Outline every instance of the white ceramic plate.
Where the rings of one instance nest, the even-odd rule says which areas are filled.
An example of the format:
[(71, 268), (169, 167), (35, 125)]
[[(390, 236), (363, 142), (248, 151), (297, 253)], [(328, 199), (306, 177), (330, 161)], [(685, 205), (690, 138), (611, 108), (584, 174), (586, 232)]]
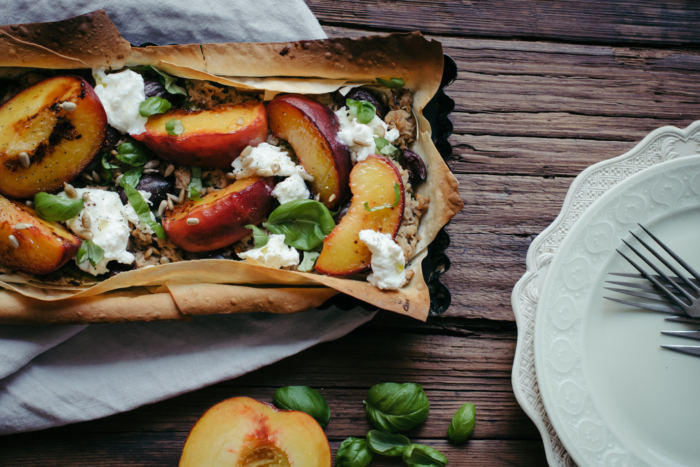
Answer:
[(696, 247), (700, 228), (700, 156), (675, 160), (650, 168), (618, 184), (584, 213), (563, 241), (550, 266), (537, 307), (534, 341), (535, 363), (541, 397), (555, 431), (576, 463), (580, 465), (622, 466), (627, 465), (674, 466), (697, 465), (700, 459), (700, 444), (697, 437), (700, 426), (700, 402), (697, 396), (700, 385), (700, 359), (662, 349), (660, 343), (693, 343), (659, 335), (662, 329), (678, 329), (679, 325), (664, 322), (662, 314), (642, 311), (602, 299), (613, 293), (603, 290), (608, 271), (634, 272), (614, 250), (623, 247), (621, 239), (633, 241), (627, 230), (641, 231), (635, 224), (641, 222), (690, 263), (700, 266), (700, 250)]

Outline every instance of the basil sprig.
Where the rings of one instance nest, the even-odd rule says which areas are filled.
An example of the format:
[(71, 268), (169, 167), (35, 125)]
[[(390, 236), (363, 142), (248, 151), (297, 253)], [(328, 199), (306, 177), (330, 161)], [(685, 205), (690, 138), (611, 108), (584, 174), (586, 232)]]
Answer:
[(338, 449), (336, 457), (336, 467), (366, 467), (371, 463), (374, 457), (374, 453), (367, 447), (367, 440), (350, 437), (343, 441)]
[(388, 433), (376, 430), (370, 430), (367, 435), (367, 442), (370, 449), (374, 452), (385, 456), (394, 457), (401, 456), (406, 448), (411, 445), (411, 441), (406, 436), (396, 433), (397, 434)]
[(174, 118), (171, 118), (165, 125), (166, 132), (171, 136), (177, 136), (185, 132), (185, 129), (181, 121)]
[(254, 244), (254, 248), (256, 249), (264, 247), (268, 243), (269, 239), (268, 235), (258, 227), (254, 225), (246, 225), (245, 228), (253, 231)]
[(42, 192), (35, 195), (34, 200), (35, 209), (38, 215), (43, 219), (48, 221), (59, 222), (71, 219), (79, 215), (83, 208), (83, 199), (72, 199), (65, 197), (58, 196)]
[(375, 144), (379, 153), (384, 155), (391, 156), (398, 155), (399, 149), (394, 146), (388, 142), (385, 138), (378, 136), (374, 136)]
[(139, 183), (144, 170), (144, 167), (136, 167), (123, 174), (120, 183), (120, 187), (126, 188), (126, 186), (130, 186), (135, 188)]
[(444, 467), (449, 464), (449, 460), (439, 451), (429, 446), (418, 444), (412, 444), (403, 451), (403, 462), (410, 467)]
[(307, 251), (312, 250), (320, 246), (324, 239), (336, 226), (330, 211), (320, 202), (307, 199), (300, 199), (283, 204), (276, 208), (270, 215), (267, 222), (262, 225), (274, 234), (281, 234), (285, 236), (285, 243), (297, 249)]
[(311, 416), (323, 427), (327, 425), (331, 417), (331, 413), (329, 405), (320, 393), (312, 388), (304, 386), (288, 386), (277, 389), (274, 394), (273, 399), (274, 405), (278, 408), (284, 410), (292, 410), (304, 412)]
[(356, 117), (360, 123), (367, 124), (371, 122), (376, 114), (376, 109), (374, 105), (367, 101), (361, 100), (357, 101), (349, 98), (346, 98), (346, 105)]
[(475, 406), (470, 403), (466, 403), (460, 407), (453, 417), (448, 429), (448, 436), (451, 441), (458, 444), (466, 441), (470, 437), (474, 430), (475, 426)]
[(202, 168), (198, 166), (191, 166), (191, 179), (186, 189), (189, 199), (201, 201), (200, 192), (203, 186), (202, 185)]
[(80, 264), (84, 263), (85, 261), (89, 261), (92, 266), (95, 267), (104, 259), (104, 250), (98, 245), (91, 240), (86, 240), (82, 242), (77, 254), (77, 263)]
[(133, 70), (142, 71), (147, 71), (151, 70), (158, 74), (160, 83), (163, 84), (167, 91), (171, 94), (178, 94), (188, 96), (187, 91), (183, 88), (177, 85), (177, 78), (170, 75), (150, 65), (140, 66), (132, 68)]
[(109, 152), (104, 152), (101, 157), (101, 164), (104, 170), (104, 184), (109, 185), (113, 179), (113, 174), (112, 170), (121, 167), (118, 165), (114, 165), (108, 161), (110, 154)]
[(152, 115), (164, 113), (168, 111), (171, 107), (170, 102), (162, 98), (155, 96), (153, 96), (148, 98), (143, 102), (139, 106), (139, 112), (142, 117), (148, 117)]
[(422, 387), (414, 383), (384, 383), (373, 386), (370, 390), (366, 401), (363, 401), (366, 407), (366, 414), (374, 426), (383, 431), (390, 432), (406, 431), (425, 421), (429, 413), (429, 402)]
[(149, 160), (148, 153), (145, 147), (141, 144), (135, 141), (129, 141), (121, 144), (117, 147), (117, 154), (115, 157), (119, 160), (133, 167), (137, 167), (145, 165)]
[(163, 227), (152, 219), (149, 206), (146, 201), (136, 188), (128, 184), (123, 187), (124, 188), (124, 189), (130, 204), (134, 209), (141, 222), (149, 226), (156, 234), (161, 239), (166, 239), (166, 235)]
[(392, 208), (396, 207), (399, 203), (401, 198), (401, 193), (399, 184), (395, 182), (394, 185), (395, 198), (394, 203), (390, 205), (388, 204), (377, 206), (370, 208), (368, 202), (364, 202), (364, 207), (366, 211), (371, 212), (375, 212), (380, 210)]
[(404, 86), (405, 84), (404, 80), (400, 78), (391, 78), (387, 80), (380, 78), (376, 78), (376, 81), (383, 86), (392, 89), (400, 88)]
[(320, 252), (316, 251), (304, 251), (303, 260), (299, 265), (297, 269), (303, 272), (308, 272), (313, 270), (315, 265), (316, 261), (320, 255)]

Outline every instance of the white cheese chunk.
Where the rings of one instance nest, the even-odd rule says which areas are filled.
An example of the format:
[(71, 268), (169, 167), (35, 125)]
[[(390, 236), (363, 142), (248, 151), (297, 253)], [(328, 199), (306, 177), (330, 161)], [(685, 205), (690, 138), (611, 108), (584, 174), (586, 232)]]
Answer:
[(296, 172), (295, 165), (286, 152), (275, 146), (265, 143), (261, 143), (256, 147), (250, 149), (247, 155), (245, 151), (237, 158), (232, 162), (233, 170), (233, 174), (238, 178), (248, 178), (256, 175), (265, 177), (268, 176), (290, 176)]
[(406, 280), (405, 265), (405, 257), (402, 248), (393, 240), (391, 235), (381, 233), (371, 230), (362, 230), (359, 234), (360, 240), (366, 244), (372, 254), (371, 261), (372, 272), (368, 277), (368, 281), (373, 285), (384, 290), (395, 290), (401, 288), (404, 284)]
[(238, 256), (242, 258), (250, 258), (255, 260), (266, 266), (278, 269), (284, 267), (298, 265), (300, 260), (298, 251), (295, 248), (287, 246), (284, 242), (284, 235), (278, 235), (274, 234), (269, 236), (268, 243), (263, 247), (250, 250), (246, 252), (238, 253)]
[(145, 99), (144, 81), (141, 75), (130, 70), (106, 75), (103, 68), (92, 71), (97, 84), (94, 89), (104, 108), (110, 125), (122, 133), (139, 134), (144, 132), (147, 119), (139, 114), (139, 106)]
[(374, 137), (381, 136), (390, 143), (394, 141), (400, 136), (400, 132), (395, 129), (388, 130), (388, 125), (376, 115), (368, 124), (363, 124), (359, 122), (354, 114), (347, 107), (343, 107), (334, 113), (338, 116), (341, 127), (338, 135), (342, 142), (348, 147), (351, 152), (351, 157), (353, 162), (359, 162), (363, 161), (371, 154), (377, 153), (376, 143)]
[(299, 199), (308, 199), (310, 196), (310, 192), (307, 187), (304, 180), (300, 174), (300, 172), (304, 172), (303, 167), (297, 165), (297, 170), (283, 181), (277, 184), (272, 193), (278, 200), (280, 204), (282, 204)]

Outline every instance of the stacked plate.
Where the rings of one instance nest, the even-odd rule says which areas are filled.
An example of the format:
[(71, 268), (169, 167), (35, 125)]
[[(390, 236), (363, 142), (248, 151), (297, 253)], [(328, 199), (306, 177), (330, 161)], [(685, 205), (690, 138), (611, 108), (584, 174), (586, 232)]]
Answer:
[(550, 466), (667, 466), (700, 465), (700, 442), (696, 441), (700, 420), (700, 359), (660, 348), (660, 344), (687, 344), (679, 339), (660, 335), (661, 330), (684, 329), (682, 324), (664, 322), (664, 315), (635, 309), (602, 299), (604, 295), (622, 297), (604, 290), (608, 272), (634, 272), (615, 250), (624, 248), (623, 240), (634, 241), (628, 230), (641, 232), (636, 223), (642, 223), (691, 265), (700, 267), (700, 121), (683, 130), (666, 126), (651, 133), (629, 153), (587, 168), (572, 183), (558, 218), (532, 242), (527, 255), (527, 272), (515, 286), (511, 299), (519, 331), (512, 381), (516, 398), (542, 434)]

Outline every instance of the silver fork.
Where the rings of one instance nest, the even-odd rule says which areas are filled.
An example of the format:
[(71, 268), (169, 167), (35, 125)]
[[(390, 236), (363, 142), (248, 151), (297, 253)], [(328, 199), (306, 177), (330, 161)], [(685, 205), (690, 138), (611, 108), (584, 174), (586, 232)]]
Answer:
[[(700, 357), (700, 346), (676, 345), (661, 345), (663, 348), (695, 356)], [(700, 330), (682, 330), (680, 331), (661, 331), (662, 334), (667, 335), (697, 340), (700, 340)], [(667, 321), (700, 325), (700, 319), (681, 316), (676, 316), (674, 317), (668, 317), (664, 319)]]

